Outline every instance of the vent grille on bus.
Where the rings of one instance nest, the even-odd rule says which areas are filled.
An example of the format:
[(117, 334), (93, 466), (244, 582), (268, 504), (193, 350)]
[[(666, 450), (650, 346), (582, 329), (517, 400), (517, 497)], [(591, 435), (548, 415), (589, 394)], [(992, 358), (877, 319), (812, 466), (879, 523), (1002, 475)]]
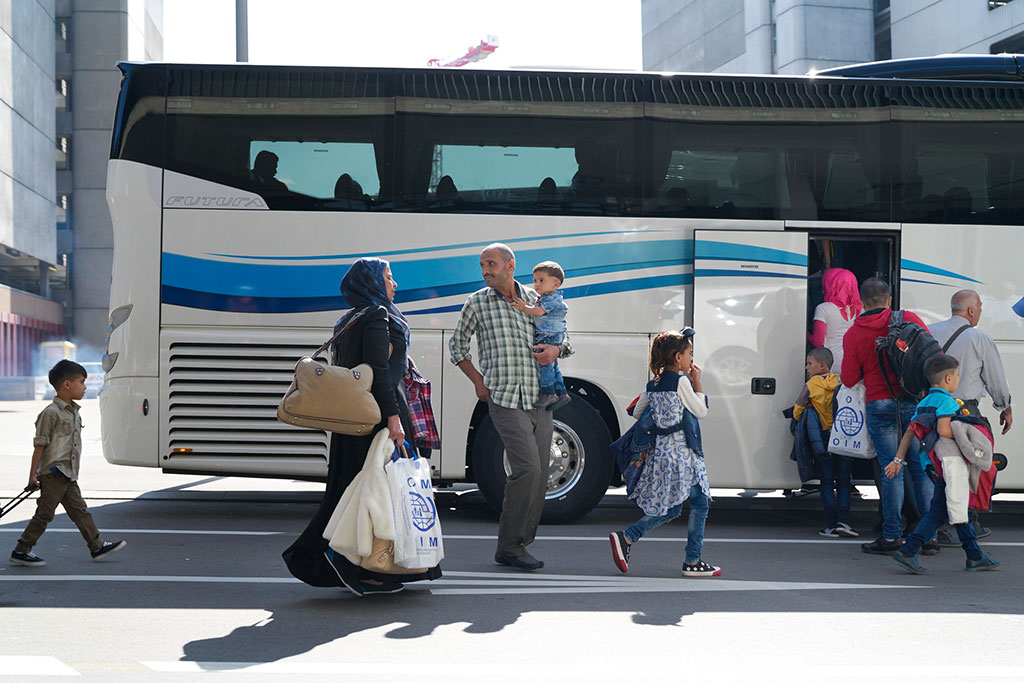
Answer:
[[(325, 432), (287, 426), (276, 419), (277, 406), (290, 383), (296, 361), (311, 351), (309, 345), (179, 342), (169, 344), (168, 372), (165, 379), (168, 450), (172, 455), (179, 453), (195, 456), (234, 457), (323, 458), (326, 463), (328, 438)], [(174, 449), (190, 449), (183, 452)]]

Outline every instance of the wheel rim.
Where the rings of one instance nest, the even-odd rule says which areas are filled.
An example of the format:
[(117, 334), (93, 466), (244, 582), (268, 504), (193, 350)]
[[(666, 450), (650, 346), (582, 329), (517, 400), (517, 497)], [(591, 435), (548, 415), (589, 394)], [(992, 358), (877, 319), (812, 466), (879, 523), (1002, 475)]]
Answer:
[[(585, 468), (585, 451), (580, 436), (568, 425), (558, 420), (553, 420), (553, 431), (549, 457), (549, 463), (545, 499), (548, 500), (558, 498), (570, 491), (579, 483)], [(506, 476), (510, 476), (511, 472), (507, 457), (503, 450), (503, 465)]]

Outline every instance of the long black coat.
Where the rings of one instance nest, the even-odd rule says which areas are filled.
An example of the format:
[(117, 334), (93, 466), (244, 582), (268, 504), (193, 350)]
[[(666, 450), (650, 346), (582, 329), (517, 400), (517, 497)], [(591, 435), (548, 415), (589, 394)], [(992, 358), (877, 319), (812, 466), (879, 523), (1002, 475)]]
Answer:
[[(322, 535), (343, 493), (362, 468), (373, 437), (380, 429), (386, 427), (388, 416), (398, 414), (410, 443), (413, 435), (406, 398), (401, 388), (406, 365), (407, 347), (403, 329), (390, 319), (384, 307), (368, 308), (333, 345), (332, 364), (350, 368), (363, 363), (370, 365), (374, 375), (371, 390), (381, 410), (382, 421), (366, 436), (331, 435), (327, 483), (323, 499), (309, 524), (299, 537), (283, 554), (287, 566), (295, 577), (313, 586), (334, 587), (343, 585), (324, 555), (329, 545)], [(334, 565), (349, 573), (356, 579), (376, 579), (389, 582), (405, 582), (440, 577), (440, 568), (428, 572), (409, 575), (380, 575), (360, 569), (337, 555)]]

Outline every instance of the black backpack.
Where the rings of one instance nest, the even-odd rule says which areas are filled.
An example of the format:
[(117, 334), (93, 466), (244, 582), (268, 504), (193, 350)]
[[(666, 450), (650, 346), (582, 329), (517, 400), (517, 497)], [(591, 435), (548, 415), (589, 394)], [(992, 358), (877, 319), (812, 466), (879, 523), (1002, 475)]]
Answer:
[[(932, 357), (942, 353), (941, 347), (928, 331), (916, 323), (903, 320), (903, 311), (894, 311), (890, 316), (888, 336), (878, 338), (875, 345), (881, 371), (887, 387), (893, 398), (919, 398), (929, 389), (930, 383), (924, 373), (924, 365)], [(899, 383), (898, 394), (890, 383), (886, 363), (897, 379)]]

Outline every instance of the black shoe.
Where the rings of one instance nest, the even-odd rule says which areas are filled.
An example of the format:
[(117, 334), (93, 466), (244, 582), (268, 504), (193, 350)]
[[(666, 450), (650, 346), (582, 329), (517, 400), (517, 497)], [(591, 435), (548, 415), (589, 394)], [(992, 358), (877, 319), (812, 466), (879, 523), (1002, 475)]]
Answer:
[(42, 558), (29, 551), (25, 552), (12, 551), (10, 558), (10, 563), (16, 565), (31, 567), (40, 567), (44, 566), (48, 563)]
[(861, 544), (861, 548), (863, 552), (871, 554), (878, 554), (891, 555), (901, 547), (901, 542), (897, 539), (887, 539), (880, 537), (870, 543)]
[(375, 584), (364, 582), (360, 582), (363, 590), (363, 595), (380, 594), (392, 594), (402, 592), (405, 588), (404, 584), (393, 582), (384, 582), (379, 584)]
[(624, 574), (628, 572), (628, 562), (631, 545), (622, 532), (617, 531), (609, 534), (609, 538), (612, 550), (613, 560), (617, 568)]
[(364, 584), (353, 579), (347, 579), (344, 574), (335, 563), (336, 552), (333, 549), (329, 548), (324, 552), (324, 556), (330, 566), (337, 576), (342, 585), (354, 595), (358, 597), (362, 597), (366, 591)]
[(524, 571), (532, 571), (540, 569), (544, 567), (544, 562), (537, 559), (525, 551), (522, 555), (508, 555), (500, 553), (495, 554), (494, 559), (497, 564), (507, 566)]
[(920, 554), (926, 556), (931, 556), (939, 554), (940, 546), (933, 540), (924, 544), (920, 550)]
[(94, 561), (98, 561), (103, 559), (110, 554), (121, 550), (126, 546), (127, 542), (123, 540), (113, 542), (106, 542), (97, 550), (91, 552), (91, 556)]

